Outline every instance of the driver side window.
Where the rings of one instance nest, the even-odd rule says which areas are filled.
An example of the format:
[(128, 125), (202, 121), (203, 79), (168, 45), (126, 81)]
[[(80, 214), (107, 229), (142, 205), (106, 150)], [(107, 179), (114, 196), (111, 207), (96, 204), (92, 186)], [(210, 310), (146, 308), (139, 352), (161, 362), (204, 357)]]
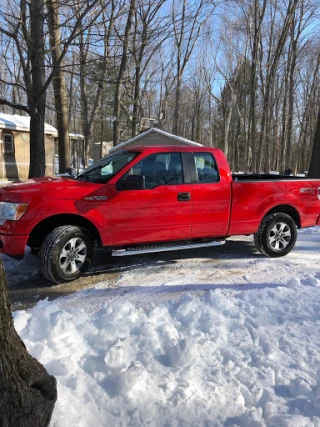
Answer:
[(142, 160), (123, 176), (124, 180), (129, 175), (137, 175), (145, 177), (145, 189), (151, 189), (161, 185), (174, 185), (183, 184), (184, 182), (182, 163), (181, 154), (176, 152), (172, 153), (159, 153), (148, 156)]

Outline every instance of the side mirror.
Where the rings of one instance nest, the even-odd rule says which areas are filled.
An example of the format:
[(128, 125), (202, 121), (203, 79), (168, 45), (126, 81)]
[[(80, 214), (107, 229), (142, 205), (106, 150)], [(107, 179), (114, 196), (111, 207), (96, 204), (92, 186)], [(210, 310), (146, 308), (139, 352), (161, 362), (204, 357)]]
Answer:
[(76, 176), (77, 174), (77, 172), (75, 168), (71, 167), (66, 169), (66, 174), (70, 175), (71, 176)]
[(141, 190), (145, 189), (145, 177), (140, 175), (126, 175), (120, 179), (116, 184), (116, 190), (120, 191), (133, 190)]

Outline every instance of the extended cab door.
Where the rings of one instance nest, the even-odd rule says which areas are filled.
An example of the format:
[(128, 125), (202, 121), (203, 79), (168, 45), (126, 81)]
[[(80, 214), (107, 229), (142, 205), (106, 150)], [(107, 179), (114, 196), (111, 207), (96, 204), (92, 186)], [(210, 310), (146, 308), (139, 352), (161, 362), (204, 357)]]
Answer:
[[(192, 184), (186, 184), (185, 174), (190, 173), (188, 164), (182, 161), (181, 152), (161, 152), (155, 154), (151, 154), (141, 160), (122, 176), (115, 185), (114, 192), (111, 198), (111, 218), (112, 242), (113, 246), (154, 242), (190, 239), (191, 231), (191, 215), (192, 209), (191, 194)], [(128, 175), (140, 175), (145, 177), (145, 189), (135, 190), (121, 189), (123, 180), (127, 179)]]
[[(192, 220), (192, 239), (225, 236), (227, 233), (229, 223), (231, 196), (230, 173), (228, 165), (224, 168), (218, 167), (218, 163), (212, 151), (197, 152), (188, 153), (191, 171), (191, 176), (193, 184), (192, 195), (192, 207), (193, 211)], [(218, 150), (216, 155), (219, 156)]]

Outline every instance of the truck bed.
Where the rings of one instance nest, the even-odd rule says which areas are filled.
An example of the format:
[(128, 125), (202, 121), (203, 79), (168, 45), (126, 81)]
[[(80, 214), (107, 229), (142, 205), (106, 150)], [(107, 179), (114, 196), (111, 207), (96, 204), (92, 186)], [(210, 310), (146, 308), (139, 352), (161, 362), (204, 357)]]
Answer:
[(293, 181), (297, 180), (301, 181), (306, 180), (311, 180), (311, 178), (297, 176), (278, 174), (257, 174), (245, 173), (243, 174), (239, 173), (235, 173), (233, 174), (232, 175), (233, 181), (282, 181), (280, 180)]

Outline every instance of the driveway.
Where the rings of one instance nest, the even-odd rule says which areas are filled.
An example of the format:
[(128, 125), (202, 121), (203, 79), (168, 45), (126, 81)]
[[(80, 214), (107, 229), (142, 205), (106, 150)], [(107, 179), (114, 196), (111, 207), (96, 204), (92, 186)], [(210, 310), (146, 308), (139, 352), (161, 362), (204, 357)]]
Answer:
[[(139, 281), (141, 285), (148, 284), (148, 277), (152, 281), (154, 277), (159, 278), (168, 274), (173, 278), (175, 273), (179, 277), (181, 273), (193, 270), (195, 265), (203, 265), (206, 272), (212, 269), (225, 271), (225, 260), (229, 259), (228, 263), (233, 267), (232, 274), (241, 273), (236, 267), (238, 258), (262, 257), (255, 249), (251, 238), (243, 238), (243, 240), (228, 242), (223, 246), (208, 248), (180, 251), (166, 252), (154, 254), (132, 256), (110, 259), (106, 250), (96, 248), (92, 264), (88, 272), (83, 276), (75, 281), (54, 285), (43, 277), (40, 272), (36, 256), (27, 251), (22, 261), (15, 261), (4, 255), (3, 258), (12, 306), (12, 310), (26, 309), (31, 307), (41, 300), (46, 298), (50, 300), (69, 295), (81, 290), (90, 288), (104, 281), (104, 288), (115, 289), (119, 284), (123, 286), (126, 277), (130, 277), (129, 283), (135, 286)], [(228, 274), (231, 275), (231, 269), (227, 268)]]
[(319, 253), (318, 249), (319, 243), (317, 228), (300, 231), (295, 249), (287, 256), (277, 259), (264, 257), (256, 250), (251, 236), (239, 236), (228, 240), (224, 246), (123, 257), (110, 259), (106, 250), (96, 249), (91, 269), (82, 277), (72, 282), (54, 285), (43, 278), (39, 270), (38, 259), (27, 250), (23, 260), (19, 262), (3, 256), (13, 310), (26, 309), (45, 298), (52, 300), (62, 296), (70, 296), (69, 300), (77, 299), (77, 291), (94, 288), (94, 292), (86, 293), (86, 304), (91, 297), (94, 305), (125, 299), (138, 306), (146, 307), (156, 301), (179, 298), (181, 294), (187, 291), (195, 294), (226, 287), (233, 288), (252, 288), (270, 286), (269, 278), (274, 277), (273, 286), (286, 285), (290, 280), (300, 276), (303, 271), (307, 278), (313, 274), (318, 275)]

